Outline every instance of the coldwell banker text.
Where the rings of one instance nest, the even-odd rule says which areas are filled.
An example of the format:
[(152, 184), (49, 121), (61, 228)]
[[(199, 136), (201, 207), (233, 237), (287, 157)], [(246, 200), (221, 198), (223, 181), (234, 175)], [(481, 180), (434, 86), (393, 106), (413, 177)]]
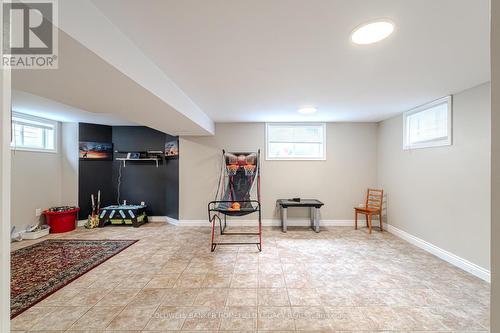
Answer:
[(57, 8), (55, 0), (49, 0), (39, 1), (33, 0), (30, 2), (3, 2), (3, 22), (2, 59), (1, 66), (15, 69), (56, 69), (58, 66), (58, 61)]

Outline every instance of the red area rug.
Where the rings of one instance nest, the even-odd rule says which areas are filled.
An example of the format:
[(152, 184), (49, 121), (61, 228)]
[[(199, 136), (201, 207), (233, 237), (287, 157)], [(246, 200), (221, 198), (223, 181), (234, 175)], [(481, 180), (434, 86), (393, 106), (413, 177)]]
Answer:
[(54, 239), (45, 241), (11, 252), (11, 318), (13, 318), (69, 283), (112, 257), (136, 242), (138, 240), (62, 240)]

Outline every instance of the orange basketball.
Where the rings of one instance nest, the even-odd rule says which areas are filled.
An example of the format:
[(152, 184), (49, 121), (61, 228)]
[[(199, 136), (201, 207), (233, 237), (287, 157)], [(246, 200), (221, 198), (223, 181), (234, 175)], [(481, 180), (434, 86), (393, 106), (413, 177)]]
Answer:
[(240, 210), (240, 206), (241, 207), (239, 203), (237, 202), (235, 202), (233, 203), (231, 208), (234, 210)]
[(249, 172), (253, 172), (255, 170), (256, 166), (251, 164), (246, 164), (244, 167), (245, 170)]
[(227, 166), (230, 171), (236, 172), (238, 170), (239, 166), (235, 164), (232, 164)]

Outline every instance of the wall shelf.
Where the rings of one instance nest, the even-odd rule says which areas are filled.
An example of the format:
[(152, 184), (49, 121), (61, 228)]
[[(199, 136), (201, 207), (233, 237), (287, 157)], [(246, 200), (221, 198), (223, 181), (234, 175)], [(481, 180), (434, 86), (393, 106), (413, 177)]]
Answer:
[(126, 162), (131, 161), (152, 161), (156, 162), (156, 166), (158, 169), (159, 165), (160, 158), (139, 158), (135, 159), (129, 158), (116, 158), (117, 161), (121, 161), (123, 163), (123, 167), (126, 167)]

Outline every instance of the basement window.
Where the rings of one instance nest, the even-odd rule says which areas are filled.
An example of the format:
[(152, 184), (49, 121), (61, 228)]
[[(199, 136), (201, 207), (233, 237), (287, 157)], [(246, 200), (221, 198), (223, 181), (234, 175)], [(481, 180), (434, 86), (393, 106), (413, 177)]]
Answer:
[(448, 96), (437, 100), (404, 113), (403, 120), (403, 136), (403, 149), (407, 150), (414, 149), (452, 145), (452, 97)]
[(326, 128), (324, 123), (320, 124), (315, 124), (307, 123), (303, 124), (295, 123), (268, 123), (266, 126), (266, 160), (326, 160)]
[(11, 149), (16, 150), (48, 152), (57, 152), (56, 141), (57, 143), (57, 122), (50, 120), (29, 115), (17, 112), (12, 112), (12, 136)]

